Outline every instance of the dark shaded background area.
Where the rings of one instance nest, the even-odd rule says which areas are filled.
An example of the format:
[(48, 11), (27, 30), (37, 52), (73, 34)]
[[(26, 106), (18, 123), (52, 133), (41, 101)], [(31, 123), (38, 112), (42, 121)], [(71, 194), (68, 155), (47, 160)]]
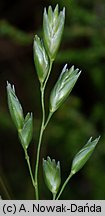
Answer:
[(0, 3), (0, 193), (3, 199), (34, 199), (34, 192), (31, 183), (26, 163), (25, 164), (24, 153), (19, 142), (16, 131), (9, 114), (6, 97), (6, 80), (15, 85), (17, 95), (21, 102), (25, 113), (32, 111), (34, 115), (34, 131), (32, 143), (30, 144), (29, 151), (32, 166), (34, 171), (34, 162), (36, 155), (36, 151), (41, 117), (40, 100), (39, 85), (33, 61), (33, 42), (34, 34), (42, 35), (42, 29), (43, 9), (51, 4), (54, 8), (57, 2), (62, 10), (63, 5), (66, 7), (66, 23), (62, 41), (58, 55), (54, 64), (52, 73), (46, 89), (46, 109), (48, 112), (49, 98), (51, 90), (64, 64), (68, 62), (68, 66), (74, 65), (82, 70), (82, 74), (67, 101), (54, 115), (44, 135), (43, 144), (41, 151), (40, 167), (39, 172), (41, 199), (50, 199), (51, 195), (44, 183), (42, 169), (42, 157), (46, 158), (47, 155), (61, 161), (62, 184), (70, 172), (71, 163), (74, 156), (82, 146), (86, 143), (90, 136), (96, 137), (101, 134), (101, 139), (93, 155), (82, 170), (73, 177), (62, 195), (61, 199), (105, 199), (105, 188), (104, 184), (105, 180), (105, 4), (104, 0), (64, 0), (57, 1), (55, 0), (44, 1), (38, 0), (27, 0), (9, 1), (1, 0)]

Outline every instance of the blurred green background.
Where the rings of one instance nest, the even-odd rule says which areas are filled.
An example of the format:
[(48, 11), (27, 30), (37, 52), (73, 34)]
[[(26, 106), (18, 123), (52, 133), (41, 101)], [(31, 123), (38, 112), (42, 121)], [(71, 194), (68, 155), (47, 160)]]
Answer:
[(81, 171), (74, 176), (69, 183), (60, 199), (105, 199), (105, 1), (103, 0), (57, 0), (48, 0), (44, 1), (40, 0), (20, 0), (11, 1), (1, 0), (0, 3), (0, 193), (3, 199), (34, 199), (34, 192), (31, 183), (26, 163), (24, 157), (24, 153), (19, 142), (16, 130), (10, 117), (7, 105), (6, 84), (7, 80), (15, 85), (17, 95), (21, 102), (25, 115), (28, 111), (32, 111), (34, 115), (34, 130), (33, 139), (29, 148), (29, 153), (33, 170), (36, 156), (36, 151), (40, 125), (41, 116), (40, 101), (39, 85), (33, 61), (33, 38), (35, 33), (42, 37), (42, 29), (43, 9), (50, 5), (54, 8), (57, 2), (61, 10), (64, 5), (66, 9), (66, 19), (65, 28), (61, 45), (55, 63), (54, 61), (53, 70), (48, 83), (46, 91), (46, 109), (48, 113), (49, 98), (50, 92), (59, 75), (64, 64), (68, 63), (69, 66), (74, 65), (83, 71), (71, 94), (64, 105), (55, 113), (44, 135), (43, 144), (41, 151), (39, 175), (40, 185), (41, 199), (51, 199), (51, 194), (47, 189), (43, 179), (42, 166), (42, 157), (46, 158), (47, 155), (61, 161), (62, 184), (67, 177), (70, 171), (71, 163), (74, 156), (82, 146), (86, 143), (90, 136), (96, 137), (101, 134), (100, 141), (93, 155)]

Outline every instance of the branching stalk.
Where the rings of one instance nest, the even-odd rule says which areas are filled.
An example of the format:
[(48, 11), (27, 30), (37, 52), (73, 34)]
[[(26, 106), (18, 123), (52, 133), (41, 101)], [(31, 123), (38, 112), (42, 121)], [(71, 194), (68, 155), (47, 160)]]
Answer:
[(40, 150), (42, 141), (43, 133), (45, 128), (44, 123), (45, 125), (45, 113), (44, 98), (45, 88), (50, 74), (52, 66), (52, 62), (50, 62), (50, 65), (48, 74), (45, 81), (43, 85), (41, 85), (41, 98), (42, 114), (42, 120), (40, 132), (39, 137), (37, 152), (36, 164), (35, 169), (35, 190), (36, 200), (40, 199), (39, 198), (38, 185), (38, 172), (39, 162)]
[(59, 199), (62, 193), (69, 181), (73, 175), (73, 173), (70, 173), (70, 174), (62, 186), (60, 191), (56, 199), (57, 201)]
[(45, 115), (44, 102), (44, 91), (45, 90), (41, 89), (41, 97), (42, 111), (43, 115), (42, 113), (42, 122), (40, 132), (38, 145), (37, 152), (36, 164), (35, 171), (35, 182), (36, 186), (35, 189), (36, 199), (38, 200), (39, 199), (38, 186), (38, 172), (39, 160), (40, 150), (42, 139), (44, 128)]
[(44, 130), (45, 130), (53, 114), (54, 113), (50, 112), (46, 121), (45, 125), (44, 126)]
[(46, 85), (49, 78), (52, 67), (53, 61), (50, 60), (49, 70), (46, 78), (44, 83), (43, 88), (45, 90)]
[[(44, 130), (45, 130), (54, 112), (60, 107), (71, 92), (81, 73), (78, 68), (76, 70), (73, 65), (69, 70), (66, 64), (63, 68), (61, 73), (54, 87), (51, 92), (50, 96), (49, 113), (46, 120), (45, 103), (45, 90), (47, 82), (49, 78), (52, 67), (53, 62), (55, 59), (60, 43), (64, 27), (65, 17), (65, 7), (59, 14), (59, 8), (57, 4), (53, 13), (52, 8), (53, 7), (49, 6), (48, 11), (44, 10), (43, 23), (43, 28), (44, 42), (35, 34), (34, 41), (34, 61), (36, 68), (37, 73), (40, 84), (41, 97), (41, 101), (42, 117), (38, 143), (37, 148), (36, 161), (34, 174), (33, 174), (30, 162), (30, 159), (28, 155), (27, 149), (32, 139), (33, 129), (33, 117), (32, 113), (28, 113), (25, 117), (23, 111), (20, 101), (16, 95), (14, 86), (7, 82), (7, 91), (8, 105), (11, 116), (14, 123), (18, 132), (19, 138), (23, 148), (29, 171), (33, 187), (34, 187), (36, 200), (40, 199), (39, 198), (38, 176), (40, 152)], [(51, 192), (53, 196), (53, 200), (58, 200), (60, 197), (67, 184), (73, 175), (81, 169), (87, 161), (91, 155), (95, 148), (101, 136), (92, 141), (92, 136), (88, 141), (84, 147), (76, 154), (72, 162), (71, 171), (68, 177), (63, 184), (61, 188), (59, 194), (58, 192), (60, 185), (61, 181), (60, 170), (60, 162), (56, 163), (55, 159), (51, 160), (48, 155), (47, 160), (43, 159), (43, 169), (46, 183), (48, 188)], [(4, 189), (7, 197), (10, 198), (7, 190), (3, 184), (0, 178), (0, 183)]]
[(28, 166), (31, 178), (33, 186), (34, 187), (35, 187), (35, 183), (32, 171), (29, 158), (27, 151), (28, 150), (24, 150), (25, 152), (25, 156)]

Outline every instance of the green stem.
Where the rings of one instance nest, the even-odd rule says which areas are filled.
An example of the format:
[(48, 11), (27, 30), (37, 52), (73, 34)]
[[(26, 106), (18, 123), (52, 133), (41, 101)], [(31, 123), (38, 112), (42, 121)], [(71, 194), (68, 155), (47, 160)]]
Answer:
[(44, 130), (45, 130), (53, 114), (54, 113), (50, 112), (47, 119), (45, 124), (44, 125)]
[(50, 64), (49, 69), (47, 76), (43, 85), (43, 89), (45, 89), (47, 82), (49, 78), (52, 67), (53, 61), (50, 60)]
[(73, 173), (70, 173), (70, 174), (62, 186), (60, 191), (56, 199), (57, 200), (58, 200), (66, 186), (69, 181), (73, 175)]
[(44, 129), (45, 114), (44, 103), (44, 90), (41, 89), (41, 97), (42, 111), (43, 115), (42, 118), (42, 122), (40, 132), (38, 145), (37, 152), (36, 164), (35, 171), (35, 182), (36, 186), (35, 191), (37, 201), (39, 199), (38, 188), (38, 170), (39, 162), (40, 150), (42, 138)]
[(44, 130), (45, 118), (45, 113), (44, 98), (44, 94), (46, 85), (51, 71), (52, 65), (52, 61), (50, 61), (50, 65), (48, 74), (44, 83), (44, 84), (41, 85), (41, 98), (42, 114), (42, 120), (40, 132), (38, 144), (37, 153), (36, 163), (35, 170), (35, 190), (36, 200), (40, 199), (39, 198), (38, 183), (38, 173), (39, 161), (40, 151), (42, 140)]
[(56, 193), (54, 193), (53, 195), (53, 199), (54, 201), (56, 197)]
[(25, 152), (25, 156), (28, 166), (31, 178), (33, 186), (35, 187), (35, 183), (32, 171), (29, 158), (28, 154), (26, 149), (24, 150)]

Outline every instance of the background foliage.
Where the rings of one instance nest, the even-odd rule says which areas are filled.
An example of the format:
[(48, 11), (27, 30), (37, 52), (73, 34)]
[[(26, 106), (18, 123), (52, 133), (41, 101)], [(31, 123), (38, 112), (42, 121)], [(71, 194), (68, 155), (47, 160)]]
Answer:
[[(9, 1), (1, 0), (0, 3), (0, 193), (4, 199), (34, 199), (34, 195), (24, 158), (24, 154), (18, 139), (16, 131), (12, 122), (8, 111), (6, 93), (6, 80), (15, 85), (17, 94), (24, 108), (24, 114), (31, 110), (34, 115), (34, 129), (33, 140), (30, 146), (29, 151), (33, 168), (35, 156), (41, 117), (40, 102), (39, 85), (33, 61), (33, 38), (36, 33), (42, 36), (42, 27), (43, 9), (49, 5), (55, 6), (57, 2), (61, 9), (64, 5), (66, 8), (66, 23), (61, 46), (46, 90), (46, 109), (48, 109), (48, 98), (53, 85), (55, 83), (63, 65), (67, 62), (69, 66), (74, 65), (80, 69), (82, 69), (82, 73), (72, 93), (66, 102), (54, 115), (44, 136), (43, 144), (41, 152), (41, 158), (48, 155), (51, 157), (61, 161), (62, 173), (62, 181), (63, 183), (70, 170), (72, 158), (77, 152), (87, 141), (90, 136), (96, 137), (101, 133), (101, 139), (92, 157), (81, 171), (74, 176), (66, 188), (61, 198), (64, 199), (105, 199), (105, 189), (104, 185), (105, 179), (105, 116), (104, 112), (105, 108), (105, 20), (105, 4), (104, 0), (64, 0), (51, 0), (43, 1), (39, 0), (15, 1)], [(42, 168), (42, 160), (40, 160), (40, 168), (39, 172), (41, 197), (43, 199), (50, 199), (52, 195), (48, 191), (43, 181)]]

